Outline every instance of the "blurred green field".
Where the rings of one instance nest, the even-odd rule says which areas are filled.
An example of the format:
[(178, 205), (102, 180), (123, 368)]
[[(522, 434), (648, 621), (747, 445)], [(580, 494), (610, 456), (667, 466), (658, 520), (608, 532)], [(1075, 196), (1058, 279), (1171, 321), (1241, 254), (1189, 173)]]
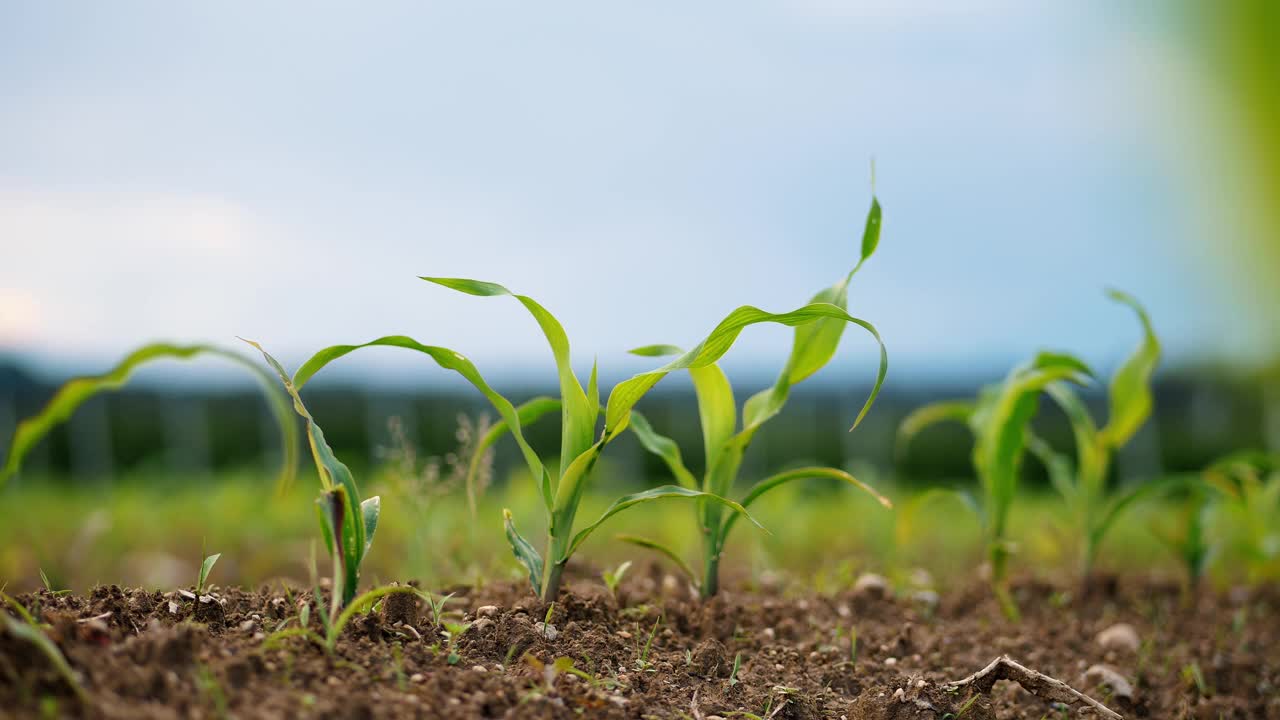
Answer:
[[(288, 494), (277, 494), (267, 473), (243, 472), (181, 478), (151, 474), (126, 475), (109, 484), (68, 484), (65, 480), (28, 476), (0, 492), (0, 583), (19, 591), (39, 586), (41, 569), (55, 586), (83, 590), (99, 582), (166, 589), (193, 584), (202, 553), (222, 552), (212, 582), (250, 586), (278, 579), (309, 583), (313, 556), (322, 577), (330, 571), (316, 532), (315, 479), (304, 473)], [(984, 557), (978, 522), (954, 500), (942, 499), (921, 505), (909, 527), (903, 521), (912, 496), (869, 468), (851, 467), (856, 475), (875, 484), (895, 500), (895, 510), (885, 510), (862, 494), (824, 482), (798, 483), (782, 489), (752, 508), (769, 533), (742, 524), (731, 537), (726, 560), (727, 576), (740, 583), (782, 578), (826, 593), (846, 587), (863, 571), (876, 571), (904, 584), (912, 569), (926, 568), (944, 588), (973, 576)], [(447, 486), (423, 486), (420, 477), (405, 477), (390, 465), (362, 476), (366, 495), (382, 495), (383, 515), (364, 575), (364, 585), (417, 578), (430, 588), (524, 576), (503, 537), (500, 509), (510, 506), (531, 537), (541, 537), (534, 484), (518, 473), (502, 479), (484, 495), (474, 521), (461, 491)], [(631, 559), (639, 566), (664, 560), (613, 539), (616, 533), (641, 532), (680, 549), (691, 562), (697, 555), (696, 529), (690, 503), (666, 501), (641, 506), (618, 516), (588, 541), (577, 561), (592, 566), (591, 572)], [(1056, 495), (1024, 492), (1014, 508), (1012, 533), (1018, 545), (1013, 572), (1068, 582), (1075, 577), (1077, 556)], [(1178, 578), (1183, 573), (1177, 559), (1152, 530), (1158, 527), (1172, 532), (1180, 510), (1175, 500), (1163, 499), (1135, 507), (1107, 539), (1100, 560), (1101, 569)], [(1251, 563), (1238, 535), (1239, 523), (1223, 510), (1210, 516), (1209, 535), (1222, 541), (1208, 573), (1218, 585), (1275, 577), (1274, 568)], [(614, 496), (604, 490), (587, 497), (580, 517), (596, 517)], [(608, 484), (610, 466), (601, 465), (596, 484)]]

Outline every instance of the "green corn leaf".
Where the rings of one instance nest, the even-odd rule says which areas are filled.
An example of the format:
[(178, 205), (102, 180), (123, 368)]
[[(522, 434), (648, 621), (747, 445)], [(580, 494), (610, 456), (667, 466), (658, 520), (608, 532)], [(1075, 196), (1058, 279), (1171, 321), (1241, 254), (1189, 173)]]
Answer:
[(510, 510), (504, 508), (503, 512), (505, 533), (516, 559), (528, 570), (530, 582), (535, 593), (541, 595), (541, 581), (544, 565), (541, 557), (528, 541), (521, 536), (515, 528), (512, 514)]
[(602, 439), (590, 447), (571, 462), (562, 473), (556, 492), (552, 515), (552, 534), (568, 533), (572, 526), (574, 517), (585, 487), (585, 482), (607, 441)]
[[(852, 475), (839, 469), (824, 467), (805, 467), (778, 473), (760, 481), (751, 487), (741, 503), (745, 509), (764, 494), (782, 485), (796, 480), (822, 478), (839, 480), (855, 487), (871, 495), (885, 508), (889, 509), (893, 507), (892, 502), (869, 485), (859, 480)], [(735, 514), (726, 519), (722, 536), (726, 537), (739, 516)]]
[[(498, 420), (480, 439), (470, 460), (465, 481), (469, 507), (473, 515), (476, 511), (476, 496), (475, 485), (484, 455), (490, 447), (511, 430), (505, 420)], [(523, 427), (530, 425), (547, 414), (561, 410), (561, 402), (557, 399), (539, 395), (515, 408), (519, 423)]]
[[(873, 336), (880, 347), (880, 364), (875, 384), (854, 425), (861, 421), (877, 396), (887, 371), (887, 352), (875, 327), (866, 321), (854, 317), (837, 307), (827, 303), (815, 303), (785, 313), (773, 314), (751, 306), (739, 307), (722, 320), (708, 337), (691, 350), (655, 370), (640, 374), (618, 384), (610, 394), (606, 410), (606, 437), (619, 432), (635, 404), (666, 375), (677, 370), (704, 367), (715, 362), (726, 353), (743, 329), (748, 326), (761, 323), (775, 323), (794, 327), (826, 318), (837, 318), (860, 326)], [(775, 413), (780, 404), (771, 404), (757, 415), (762, 417), (770, 412)]]
[(338, 345), (323, 349), (311, 357), (294, 375), (293, 382), (299, 390), (321, 369), (333, 361), (359, 349), (370, 347), (396, 347), (420, 352), (428, 356), (441, 368), (456, 372), (467, 380), (489, 400), (515, 438), (533, 478), (538, 482), (547, 508), (551, 509), (552, 497), (551, 477), (534, 450), (525, 440), (516, 409), (507, 399), (490, 387), (469, 359), (459, 353), (444, 347), (424, 345), (413, 339), (405, 336), (387, 336), (359, 345)]
[(1055, 450), (1044, 440), (1028, 430), (1026, 437), (1027, 448), (1040, 462), (1045, 468), (1050, 480), (1051, 484), (1073, 510), (1077, 508), (1077, 504), (1079, 500), (1076, 484), (1074, 480), (1074, 468), (1069, 458)]
[(975, 403), (965, 400), (952, 400), (928, 404), (913, 411), (904, 418), (898, 428), (896, 441), (897, 451), (900, 455), (919, 432), (935, 424), (948, 421), (967, 423), (975, 409)]
[(632, 535), (620, 534), (615, 536), (616, 540), (640, 547), (657, 553), (668, 559), (696, 586), (697, 578), (692, 568), (675, 552), (667, 546), (657, 541), (648, 538)]
[(662, 459), (666, 464), (679, 484), (684, 487), (692, 489), (697, 489), (697, 482), (694, 476), (684, 465), (679, 447), (673, 440), (656, 432), (645, 417), (637, 411), (632, 411), (629, 428), (636, 436), (642, 447)]
[(179, 345), (167, 343), (154, 343), (138, 348), (129, 354), (110, 370), (100, 375), (79, 377), (66, 382), (38, 414), (21, 422), (13, 437), (4, 466), (0, 473), (0, 487), (20, 470), (23, 461), (32, 448), (55, 427), (68, 419), (79, 406), (100, 392), (118, 390), (138, 367), (153, 361), (165, 359), (186, 360), (201, 355), (208, 355), (228, 360), (252, 372), (261, 383), (271, 411), (281, 433), (283, 452), (282, 464), (277, 483), (281, 492), (291, 484), (296, 473), (298, 446), (297, 425), (286, 398), (274, 381), (260, 366), (239, 354), (219, 347), (207, 345)]
[(197, 593), (202, 593), (205, 587), (209, 574), (221, 555), (220, 552), (204, 558), (198, 574)]
[(1109, 389), (1110, 414), (1107, 424), (1101, 432), (1101, 441), (1110, 447), (1117, 448), (1125, 444), (1149, 417), (1153, 407), (1151, 380), (1161, 355), (1161, 346), (1145, 310), (1135, 298), (1117, 290), (1108, 290), (1108, 298), (1132, 308), (1142, 325), (1143, 339), (1133, 353), (1120, 367), (1112, 379)]
[(705, 461), (709, 467), (715, 462), (724, 446), (734, 434), (737, 421), (737, 413), (734, 395), (731, 384), (722, 369), (717, 364), (713, 363), (703, 367), (690, 368), (689, 372), (695, 388), (704, 443)]
[(656, 344), (652, 345), (644, 346), (629, 350), (629, 354), (645, 357), (656, 357), (677, 355), (681, 355), (684, 351), (675, 345)]
[(1046, 386), (1045, 391), (1064, 412), (1071, 426), (1076, 447), (1077, 458), (1075, 471), (1076, 483), (1083, 494), (1080, 500), (1089, 506), (1103, 494), (1109, 461), (1109, 452), (1085, 403), (1069, 384), (1056, 382)]
[(360, 522), (356, 519), (358, 514), (351, 512), (351, 504), (345, 487), (337, 486), (322, 493), (318, 500), (323, 517), (322, 531), (334, 550), (332, 554), (335, 565), (333, 595), (335, 599), (331, 611), (335, 612), (353, 597), (358, 585), (360, 557), (354, 552), (353, 546)]
[(867, 217), (861, 247), (861, 255), (858, 267), (869, 258), (876, 250), (880, 241), (882, 217), (882, 210), (877, 198), (873, 195), (872, 204)]
[(539, 325), (552, 351), (559, 376), (562, 405), (562, 437), (561, 458), (576, 458), (593, 444), (599, 407), (594, 412), (592, 405), (572, 369), (569, 343), (564, 329), (552, 314), (530, 297), (514, 293), (498, 284), (465, 279), (450, 278), (421, 277), (426, 281), (468, 294), (480, 296), (494, 296), (509, 295), (523, 304)]
[(365, 540), (361, 553), (361, 560), (366, 555), (373, 541), (374, 535), (377, 528), (380, 512), (380, 496), (374, 496), (364, 500), (361, 504), (361, 508), (364, 526)]
[(765, 528), (738, 503), (713, 494), (672, 485), (667, 485), (624, 496), (614, 501), (597, 520), (577, 533), (574, 537), (567, 550), (556, 562), (564, 563), (590, 535), (597, 528), (616, 513), (637, 504), (667, 498), (683, 498), (716, 502), (744, 515), (759, 528)]
[(1131, 506), (1149, 497), (1169, 492), (1174, 489), (1187, 486), (1194, 478), (1190, 476), (1173, 475), (1146, 481), (1115, 496), (1101, 516), (1088, 531), (1089, 535), (1088, 539), (1090, 546), (1095, 547), (1099, 545), (1120, 516)]

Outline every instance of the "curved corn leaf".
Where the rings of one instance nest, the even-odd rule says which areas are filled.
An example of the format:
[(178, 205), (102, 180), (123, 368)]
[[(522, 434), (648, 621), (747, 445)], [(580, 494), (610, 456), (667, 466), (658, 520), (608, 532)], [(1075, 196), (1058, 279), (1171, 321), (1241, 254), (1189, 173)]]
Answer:
[[(505, 420), (499, 420), (481, 437), (469, 462), (465, 483), (469, 507), (474, 517), (476, 510), (475, 484), (483, 457), (490, 447), (511, 430)], [(515, 408), (519, 423), (523, 427), (531, 424), (550, 412), (559, 411), (562, 403), (557, 399), (539, 395)]]
[[(869, 494), (888, 510), (894, 506), (889, 499), (879, 493), (875, 489), (846, 472), (838, 469), (826, 467), (804, 467), (775, 474), (753, 485), (740, 503), (745, 509), (767, 492), (786, 483), (797, 480), (822, 478), (838, 480), (849, 484)], [(730, 516), (725, 522), (722, 537), (726, 537), (739, 516), (735, 514)]]
[(361, 559), (366, 554), (372, 544), (380, 515), (380, 496), (375, 496), (365, 499), (361, 504), (361, 509), (365, 533), (365, 541), (364, 546), (361, 552)]
[(735, 433), (737, 419), (737, 413), (734, 395), (731, 384), (722, 369), (717, 364), (713, 363), (702, 367), (688, 369), (694, 385), (698, 404), (700, 421), (704, 442), (704, 458), (708, 467), (713, 465), (725, 445)]
[(895, 443), (899, 454), (903, 453), (910, 442), (918, 433), (930, 426), (946, 421), (968, 423), (975, 409), (975, 403), (967, 400), (954, 400), (932, 403), (918, 408), (907, 415), (901, 422), (898, 429)]
[(696, 586), (698, 585), (697, 578), (692, 568), (675, 552), (665, 545), (654, 540), (639, 536), (620, 534), (615, 536), (616, 540), (637, 546), (658, 553), (669, 560)]
[(1072, 429), (1076, 447), (1075, 483), (1083, 494), (1081, 499), (1088, 507), (1103, 494), (1110, 457), (1109, 451), (1085, 403), (1068, 384), (1057, 382), (1046, 386), (1045, 391), (1065, 413)]
[(1115, 449), (1126, 443), (1148, 418), (1153, 408), (1151, 381), (1161, 354), (1161, 347), (1146, 311), (1134, 297), (1117, 290), (1108, 290), (1109, 298), (1134, 310), (1142, 326), (1143, 340), (1128, 359), (1121, 365), (1112, 379), (1109, 389), (1110, 414), (1107, 424), (1101, 432), (1102, 442)]
[[(814, 303), (786, 313), (775, 314), (750, 306), (742, 306), (732, 312), (697, 346), (658, 369), (637, 375), (618, 384), (610, 394), (606, 409), (606, 436), (615, 434), (624, 426), (630, 411), (641, 398), (666, 375), (677, 370), (706, 366), (715, 362), (727, 352), (743, 329), (751, 325), (762, 323), (775, 323), (794, 327), (826, 318), (837, 318), (860, 326), (873, 336), (880, 348), (880, 363), (875, 384), (855, 423), (855, 427), (869, 409), (880, 389), (887, 371), (887, 352), (877, 330), (869, 322), (854, 317), (830, 303)], [(779, 405), (771, 404), (760, 412), (762, 416), (771, 411), (775, 414)]]
[(520, 302), (536, 320), (552, 350), (559, 378), (562, 407), (562, 458), (576, 458), (593, 444), (598, 413), (598, 401), (594, 412), (592, 405), (572, 369), (569, 343), (564, 329), (551, 313), (530, 297), (517, 294), (498, 284), (459, 278), (424, 277), (423, 280), (467, 294), (479, 296), (511, 296)]
[(675, 345), (657, 344), (635, 348), (628, 351), (629, 354), (645, 357), (656, 357), (677, 355), (681, 355), (684, 351)]
[(673, 440), (656, 432), (644, 416), (637, 411), (632, 411), (629, 428), (636, 436), (642, 447), (663, 460), (681, 486), (693, 489), (697, 489), (697, 481), (684, 464), (679, 447)]
[(564, 470), (557, 487), (552, 511), (551, 534), (567, 533), (571, 530), (575, 514), (585, 487), (585, 482), (607, 441), (602, 438), (573, 460)]
[(321, 369), (333, 361), (359, 349), (370, 347), (397, 347), (416, 351), (428, 355), (441, 368), (456, 372), (467, 380), (487, 398), (502, 418), (515, 438), (533, 478), (539, 483), (545, 504), (550, 510), (552, 501), (552, 488), (550, 475), (533, 449), (524, 438), (517, 411), (507, 399), (489, 386), (471, 361), (461, 354), (447, 348), (424, 345), (407, 336), (385, 336), (360, 345), (337, 345), (326, 348), (314, 354), (294, 375), (293, 383), (299, 390)]
[(1142, 483), (1116, 496), (1110, 503), (1102, 515), (1089, 530), (1088, 542), (1091, 547), (1098, 546), (1119, 517), (1133, 504), (1150, 496), (1190, 484), (1194, 476), (1173, 475), (1159, 478)]
[(615, 514), (631, 506), (645, 502), (667, 498), (683, 498), (716, 502), (744, 515), (759, 528), (765, 528), (738, 503), (713, 494), (672, 485), (667, 485), (624, 496), (614, 501), (597, 520), (574, 535), (573, 539), (565, 553), (556, 559), (556, 563), (564, 563), (569, 558), (594, 530)]
[(260, 366), (238, 353), (212, 345), (179, 345), (167, 343), (154, 343), (137, 348), (104, 374), (79, 377), (66, 382), (38, 414), (19, 423), (10, 446), (4, 467), (0, 472), (0, 487), (20, 470), (23, 461), (34, 445), (59, 424), (67, 420), (78, 407), (98, 393), (116, 390), (123, 386), (138, 367), (152, 361), (164, 359), (187, 360), (199, 355), (210, 355), (231, 361), (253, 372), (262, 385), (271, 411), (281, 434), (283, 450), (282, 464), (277, 483), (281, 492), (291, 484), (296, 473), (298, 448), (297, 425), (286, 398), (274, 381)]
[(515, 529), (511, 511), (504, 508), (503, 512), (505, 533), (516, 559), (528, 570), (530, 582), (535, 593), (541, 595), (541, 581), (544, 566), (542, 558), (532, 546)]

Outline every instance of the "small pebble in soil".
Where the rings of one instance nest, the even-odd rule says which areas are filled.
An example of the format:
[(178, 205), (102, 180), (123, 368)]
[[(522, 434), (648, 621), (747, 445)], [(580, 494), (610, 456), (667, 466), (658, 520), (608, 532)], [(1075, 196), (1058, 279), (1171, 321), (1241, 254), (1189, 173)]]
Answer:
[(854, 584), (853, 591), (855, 595), (872, 598), (883, 598), (889, 593), (889, 583), (883, 576), (872, 573), (865, 573), (858, 577)]
[(1115, 697), (1132, 700), (1134, 691), (1131, 683), (1124, 676), (1114, 669), (1106, 665), (1096, 664), (1087, 669), (1084, 676), (1086, 680), (1108, 688)]
[(534, 630), (539, 636), (548, 641), (555, 641), (559, 635), (559, 632), (555, 626), (541, 621), (534, 622)]
[(481, 618), (490, 617), (496, 615), (498, 611), (497, 606), (491, 605), (484, 605), (486, 606), (481, 606), (476, 609), (476, 616)]
[(1125, 623), (1118, 623), (1103, 630), (1096, 635), (1096, 640), (1104, 649), (1113, 650), (1121, 650), (1129, 652), (1138, 652), (1140, 641), (1138, 634), (1132, 625)]

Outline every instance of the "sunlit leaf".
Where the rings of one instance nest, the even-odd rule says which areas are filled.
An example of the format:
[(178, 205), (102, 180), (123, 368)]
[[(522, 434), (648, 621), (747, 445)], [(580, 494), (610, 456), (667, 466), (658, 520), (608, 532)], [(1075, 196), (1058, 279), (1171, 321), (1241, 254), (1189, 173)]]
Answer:
[(372, 544), (380, 515), (380, 496), (374, 496), (364, 500), (361, 504), (361, 509), (363, 518), (365, 537), (365, 542), (361, 554), (362, 559)]
[(708, 466), (712, 465), (725, 445), (735, 433), (737, 420), (737, 410), (732, 386), (722, 369), (717, 364), (713, 363), (703, 367), (691, 368), (689, 372), (695, 388), (704, 443), (704, 457)]
[(632, 411), (629, 428), (636, 436), (642, 447), (662, 459), (666, 464), (679, 484), (684, 487), (697, 489), (697, 481), (684, 464), (678, 445), (671, 439), (656, 432), (645, 417), (637, 411)]
[[(740, 503), (745, 509), (766, 493), (780, 486), (793, 481), (805, 479), (834, 479), (848, 484), (872, 496), (885, 508), (892, 508), (892, 502), (869, 485), (859, 480), (849, 473), (838, 469), (826, 467), (804, 467), (775, 474), (753, 485)], [(722, 534), (726, 537), (740, 515), (731, 515), (725, 522)]]
[(1133, 309), (1142, 325), (1143, 339), (1139, 345), (1120, 367), (1112, 379), (1109, 388), (1110, 415), (1107, 424), (1101, 432), (1102, 441), (1110, 447), (1117, 448), (1125, 444), (1149, 417), (1153, 407), (1151, 379), (1159, 362), (1161, 347), (1146, 311), (1135, 298), (1117, 290), (1110, 290), (1107, 297)]
[[(480, 438), (469, 461), (465, 483), (469, 507), (474, 516), (476, 509), (476, 483), (484, 456), (491, 446), (511, 431), (505, 420), (500, 419)], [(515, 408), (520, 425), (525, 428), (549, 413), (559, 411), (562, 403), (556, 398), (541, 396), (532, 399)]]

